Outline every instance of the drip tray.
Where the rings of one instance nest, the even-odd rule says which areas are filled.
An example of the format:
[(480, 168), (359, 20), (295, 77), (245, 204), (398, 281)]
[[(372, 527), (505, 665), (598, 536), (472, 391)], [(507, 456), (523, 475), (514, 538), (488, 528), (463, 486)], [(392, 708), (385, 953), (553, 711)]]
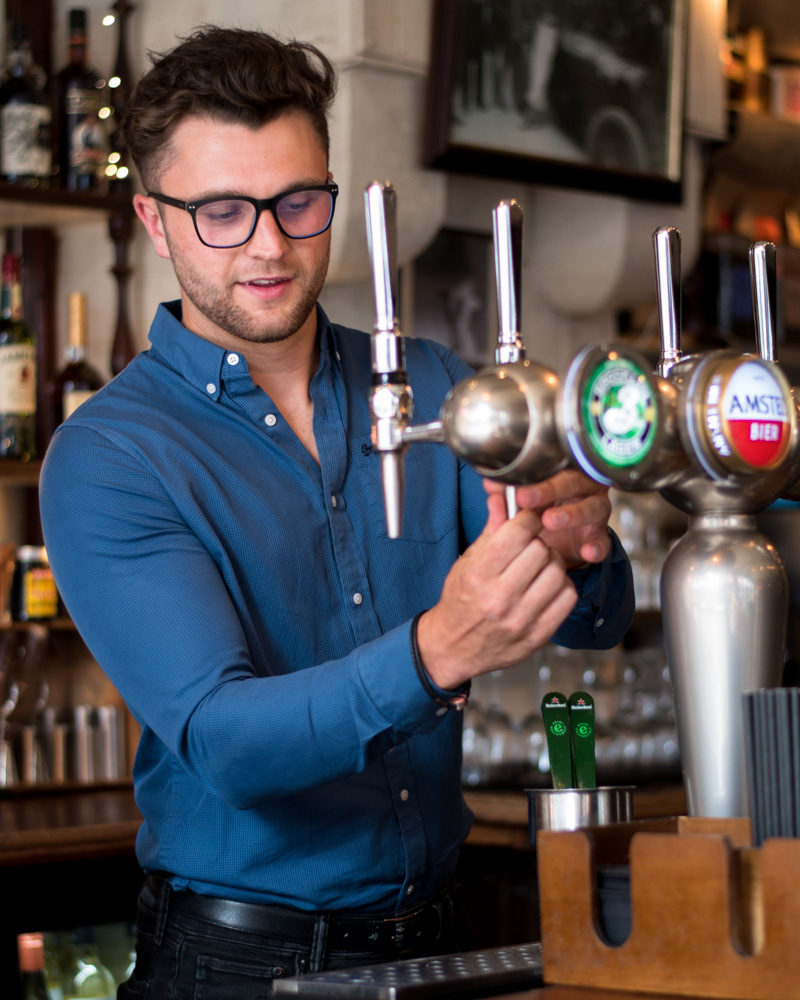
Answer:
[(542, 985), (541, 945), (536, 943), (448, 954), (434, 958), (402, 960), (390, 963), (274, 980), (272, 986), (273, 997), (296, 996), (302, 998), (341, 998), (345, 1000), (402, 1000), (440, 996), (485, 996), (534, 988)]

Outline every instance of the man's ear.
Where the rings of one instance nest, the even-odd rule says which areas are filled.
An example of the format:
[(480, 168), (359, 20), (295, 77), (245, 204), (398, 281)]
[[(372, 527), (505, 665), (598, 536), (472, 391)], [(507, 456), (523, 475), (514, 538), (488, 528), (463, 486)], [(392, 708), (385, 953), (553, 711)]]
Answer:
[(144, 225), (157, 253), (161, 258), (170, 259), (170, 254), (166, 239), (160, 211), (154, 199), (138, 193), (133, 196), (133, 205), (137, 215)]

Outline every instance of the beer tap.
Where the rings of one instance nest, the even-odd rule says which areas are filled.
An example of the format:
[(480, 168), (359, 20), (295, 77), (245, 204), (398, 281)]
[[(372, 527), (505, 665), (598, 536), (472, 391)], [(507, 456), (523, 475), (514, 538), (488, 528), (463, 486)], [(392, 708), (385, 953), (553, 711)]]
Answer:
[[(780, 685), (788, 605), (787, 578), (776, 550), (756, 528), (755, 515), (800, 479), (799, 419), (790, 387), (774, 359), (774, 340), (760, 339), (762, 357), (725, 350), (682, 356), (680, 341), (680, 233), (669, 226), (653, 234), (662, 351), (655, 373), (642, 355), (628, 345), (588, 346), (575, 357), (562, 382), (553, 370), (526, 358), (519, 331), (519, 254), (522, 217), (517, 205), (501, 202), (493, 214), (500, 331), (494, 363), (458, 383), (446, 396), (436, 421), (417, 427), (410, 424), (413, 408), (394, 302), (391, 268), (395, 201), (391, 187), (369, 186), (367, 209), (376, 298), (371, 407), (374, 443), (382, 458), (390, 537), (400, 533), (403, 452), (414, 440), (441, 441), (484, 476), (512, 485), (539, 482), (573, 462), (598, 482), (628, 490), (657, 490), (671, 504), (690, 516), (687, 531), (667, 555), (661, 578), (662, 619), (689, 810), (693, 816), (747, 816), (741, 698), (743, 691)], [(757, 326), (772, 329), (775, 301), (769, 276), (760, 284)]]
[[(772, 544), (757, 530), (755, 514), (779, 495), (788, 477), (797, 422), (788, 384), (774, 362), (728, 350), (682, 356), (680, 344), (679, 232), (666, 227), (653, 234), (662, 349), (657, 374), (648, 378), (631, 354), (620, 348), (588, 348), (575, 359), (564, 381), (562, 421), (573, 451), (589, 476), (627, 490), (657, 489), (666, 500), (689, 516), (688, 529), (668, 554), (661, 575), (662, 620), (689, 811), (691, 815), (740, 816), (748, 814), (741, 699), (743, 691), (780, 685), (789, 591), (783, 567)], [(623, 390), (627, 392), (625, 419), (617, 415)]]
[(370, 399), (373, 446), (380, 456), (383, 493), (388, 536), (392, 538), (401, 536), (404, 498), (404, 444), (402, 434), (413, 413), (413, 395), (405, 369), (405, 343), (398, 321), (396, 268), (396, 194), (392, 185), (375, 182), (368, 186), (365, 193), (367, 233), (372, 272), (375, 307), (375, 318), (372, 339), (372, 385)]
[[(412, 426), (413, 396), (406, 373), (404, 343), (397, 321), (392, 265), (395, 241), (395, 193), (391, 185), (374, 183), (366, 188), (367, 229), (376, 305), (372, 345), (372, 385), (370, 401), (373, 445), (381, 457), (388, 537), (398, 538), (402, 529), (403, 463), (406, 446), (418, 441), (446, 443), (457, 456), (473, 465), (481, 475), (513, 486), (547, 479), (569, 463), (558, 438), (554, 412), (559, 379), (552, 369), (527, 359), (518, 328), (522, 214), (515, 202), (501, 202), (494, 211), (495, 253), (500, 324), (495, 366), (486, 366), (454, 386), (443, 401), (437, 421)], [(514, 511), (513, 489), (506, 492), (510, 516)]]
[(675, 227), (660, 227), (653, 236), (655, 259), (657, 298), (661, 336), (661, 347), (658, 372), (662, 377), (667, 377), (673, 367), (681, 358), (680, 336), (681, 324), (681, 272), (680, 233)]
[[(498, 339), (494, 354), (495, 365), (514, 364), (525, 360), (525, 348), (522, 340), (520, 319), (521, 299), (522, 235), (523, 212), (521, 207), (515, 200), (501, 201), (493, 211), (493, 238), (498, 311)], [(516, 488), (510, 484), (505, 491), (507, 517), (512, 517), (517, 513)]]
[[(763, 240), (750, 245), (748, 254), (758, 357), (778, 365), (777, 348), (777, 252), (774, 244)], [(800, 402), (796, 388), (792, 388), (791, 393), (795, 415), (793, 423), (790, 450), (792, 461), (786, 484), (780, 494), (783, 499), (800, 500)]]

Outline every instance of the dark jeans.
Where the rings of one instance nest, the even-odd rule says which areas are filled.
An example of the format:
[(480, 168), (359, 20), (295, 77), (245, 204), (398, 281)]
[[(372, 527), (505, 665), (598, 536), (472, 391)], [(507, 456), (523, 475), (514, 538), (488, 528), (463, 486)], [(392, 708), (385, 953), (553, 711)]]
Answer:
[(436, 940), (421, 941), (412, 949), (396, 955), (380, 950), (348, 951), (329, 947), (327, 943), (328, 916), (320, 914), (313, 922), (313, 940), (301, 942), (280, 935), (234, 929), (224, 924), (180, 912), (180, 898), (185, 894), (173, 892), (167, 885), (157, 896), (146, 882), (139, 895), (137, 919), (137, 961), (132, 977), (118, 988), (118, 1000), (261, 1000), (270, 996), (273, 979), (327, 970), (372, 965), (395, 960), (453, 953), (463, 949), (465, 941), (459, 917), (447, 918)]

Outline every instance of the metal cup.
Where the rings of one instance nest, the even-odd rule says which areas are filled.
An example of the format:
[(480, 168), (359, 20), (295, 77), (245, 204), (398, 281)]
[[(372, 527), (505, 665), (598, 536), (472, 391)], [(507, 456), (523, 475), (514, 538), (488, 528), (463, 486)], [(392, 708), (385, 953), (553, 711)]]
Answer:
[(631, 821), (632, 817), (632, 798), (633, 786), (603, 786), (592, 789), (526, 789), (529, 805), (529, 833), (531, 845), (535, 847), (536, 835), (539, 830), (572, 831), (588, 827)]

